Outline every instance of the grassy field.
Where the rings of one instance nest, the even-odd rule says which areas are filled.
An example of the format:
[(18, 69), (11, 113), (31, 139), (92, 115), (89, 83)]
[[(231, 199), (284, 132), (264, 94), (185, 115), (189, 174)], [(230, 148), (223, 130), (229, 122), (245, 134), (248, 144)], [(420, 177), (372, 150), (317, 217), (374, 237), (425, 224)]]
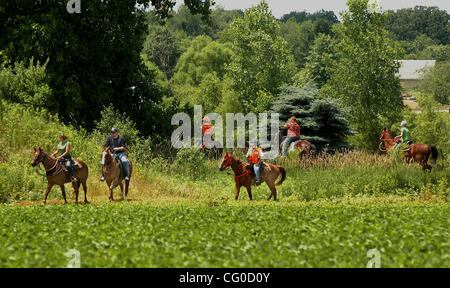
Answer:
[[(100, 148), (104, 139), (63, 125), (53, 117), (15, 105), (7, 104), (0, 117), (0, 204), (0, 248), (0, 267), (65, 267), (69, 260), (64, 254), (72, 249), (79, 250), (81, 257), (81, 267), (365, 267), (368, 261), (367, 253), (371, 248), (380, 251), (382, 267), (450, 267), (450, 219), (450, 173), (448, 162), (438, 159), (439, 166), (430, 173), (423, 172), (417, 164), (409, 165), (389, 156), (358, 151), (319, 156), (311, 160), (299, 162), (296, 157), (274, 161), (287, 169), (287, 179), (278, 189), (280, 202), (266, 202), (270, 190), (264, 185), (253, 189), (254, 201), (249, 201), (246, 191), (242, 189), (239, 201), (234, 201), (234, 178), (231, 171), (220, 172), (218, 168), (219, 160), (207, 160), (196, 150), (182, 150), (174, 160), (153, 156), (147, 161), (136, 161), (130, 188), (129, 201), (107, 202), (108, 190), (105, 184), (99, 181)], [(89, 205), (62, 205), (60, 189), (55, 187), (50, 195), (49, 205), (41, 206), (46, 183), (30, 166), (34, 145), (51, 152), (55, 147), (56, 135), (65, 132), (73, 144), (75, 157), (86, 161), (90, 168), (88, 191)], [(72, 189), (67, 184), (69, 200), (73, 204)], [(242, 151), (232, 151), (243, 160)], [(132, 160), (140, 160), (138, 155), (131, 154)], [(120, 199), (120, 191), (116, 189), (115, 198)], [(16, 124), (20, 117), (21, 125)]]
[(149, 203), (135, 205), (123, 203), (112, 205), (50, 205), (46, 207), (34, 206), (21, 207), (15, 206), (5, 206), (0, 209), (0, 224), (2, 231), (0, 238), (0, 267), (65, 267), (69, 259), (64, 254), (72, 248), (80, 252), (81, 267), (309, 267), (365, 267), (368, 261), (367, 253), (371, 248), (380, 250), (382, 267), (450, 267), (449, 207), (434, 205), (418, 206), (410, 204), (396, 207), (384, 204), (355, 206), (351, 205), (337, 205), (333, 207), (316, 203), (293, 205), (242, 202), (237, 205), (209, 207), (186, 203), (163, 207)]

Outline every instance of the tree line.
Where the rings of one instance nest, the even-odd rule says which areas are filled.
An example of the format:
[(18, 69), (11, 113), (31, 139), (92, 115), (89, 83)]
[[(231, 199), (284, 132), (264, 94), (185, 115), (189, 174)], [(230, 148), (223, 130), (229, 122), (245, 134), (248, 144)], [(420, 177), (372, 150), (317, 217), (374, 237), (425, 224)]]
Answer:
[[(213, 1), (198, 1), (186, 0), (177, 12), (170, 12), (175, 2), (169, 1), (119, 1), (106, 4), (95, 0), (83, 1), (81, 14), (68, 14), (63, 4), (53, 1), (1, 1), (0, 10), (2, 33), (0, 37), (0, 97), (11, 101), (48, 109), (76, 127), (83, 127), (89, 131), (95, 128), (102, 111), (111, 106), (134, 122), (141, 135), (171, 135), (170, 117), (176, 112), (184, 111), (192, 113), (192, 106), (202, 104), (205, 112), (253, 112), (276, 111), (285, 121), (292, 113), (298, 117), (306, 135), (323, 147), (332, 144), (337, 148), (347, 146), (349, 141), (353, 146), (374, 150), (380, 128), (399, 120), (402, 108), (397, 59), (433, 58), (439, 60), (438, 68), (447, 76), (444, 66), (449, 60), (448, 13), (433, 7), (419, 7), (379, 13), (368, 10), (368, 0), (348, 0), (348, 10), (341, 15), (341, 23), (333, 12), (322, 10), (316, 13), (292, 12), (276, 20), (265, 1), (244, 11), (212, 7)], [(442, 103), (448, 102), (447, 90), (442, 90), (443, 74), (431, 71), (423, 88)], [(412, 16), (415, 25), (409, 23)]]

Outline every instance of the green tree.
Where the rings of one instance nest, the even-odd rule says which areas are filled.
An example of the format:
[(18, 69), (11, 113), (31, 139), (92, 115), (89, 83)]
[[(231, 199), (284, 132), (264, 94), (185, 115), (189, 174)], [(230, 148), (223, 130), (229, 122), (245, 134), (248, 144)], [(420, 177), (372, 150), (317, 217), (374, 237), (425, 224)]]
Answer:
[(314, 81), (310, 81), (301, 88), (290, 86), (284, 86), (274, 102), (271, 106), (271, 111), (280, 114), (280, 120), (284, 123), (293, 115), (295, 115), (301, 127), (301, 131), (302, 137), (310, 141), (320, 148), (328, 148), (334, 150), (349, 146), (345, 141), (345, 137), (351, 133), (345, 110), (340, 108), (336, 100), (330, 99), (316, 99), (319, 91)]
[(446, 10), (441, 10), (437, 7), (417, 6), (413, 8), (406, 8), (395, 11), (386, 11), (387, 18), (386, 27), (393, 37), (398, 40), (404, 40), (411, 41), (417, 38), (418, 35), (424, 34), (431, 38), (431, 39), (439, 41), (440, 44), (450, 44), (450, 28), (448, 24), (450, 17)]
[(329, 70), (333, 62), (338, 60), (337, 59), (335, 48), (337, 41), (328, 35), (320, 34), (315, 40), (311, 48), (310, 54), (306, 59), (306, 65), (305, 67), (311, 76), (318, 85), (319, 88), (326, 84), (330, 78), (330, 72)]
[(307, 21), (311, 21), (315, 22), (316, 20), (323, 19), (328, 21), (334, 24), (338, 23), (339, 21), (334, 12), (332, 11), (326, 11), (322, 9), (322, 10), (312, 13), (311, 13), (304, 11), (299, 12), (295, 11), (289, 13), (282, 16), (280, 20), (282, 21), (280, 22), (286, 22), (290, 20), (290, 19), (294, 19), (297, 23), (302, 23)]
[(316, 35), (314, 29), (314, 25), (311, 21), (307, 21), (300, 24), (296, 22), (294, 18), (290, 18), (286, 23), (281, 23), (279, 31), (279, 35), (285, 39), (288, 44), (288, 46), (294, 56), (295, 62), (298, 68), (303, 68), (306, 62), (306, 58), (309, 53), (313, 42)]
[(450, 98), (449, 100), (450, 90), (450, 62), (445, 62), (443, 63), (439, 63), (434, 67), (430, 69), (425, 73), (423, 81), (420, 87), (421, 90), (428, 94), (433, 96), (434, 100), (442, 104), (450, 104)]
[[(152, 5), (155, 14), (162, 18), (167, 17), (176, 1), (112, 1), (82, 0), (81, 13), (69, 14), (66, 9), (67, 1), (44, 1), (24, 0), (22, 1), (2, 1), (0, 5), (0, 49), (12, 62), (27, 61), (32, 57), (42, 63), (49, 59), (47, 67), (47, 79), (53, 93), (46, 105), (50, 112), (59, 113), (64, 120), (77, 126), (82, 125), (88, 129), (93, 129), (102, 106), (112, 103), (117, 109), (130, 115), (142, 131), (147, 134), (161, 130), (160, 120), (161, 116), (158, 106), (161, 100), (161, 92), (153, 84), (155, 75), (145, 67), (140, 56), (147, 27), (146, 23), (145, 10)], [(184, 2), (192, 13), (198, 13), (208, 18), (212, 1), (185, 0)], [(136, 4), (143, 5), (141, 10)]]
[(263, 111), (268, 108), (268, 104), (278, 92), (281, 85), (290, 81), (295, 72), (294, 62), (287, 45), (286, 41), (278, 35), (279, 24), (271, 13), (266, 2), (262, 1), (260, 4), (249, 9), (245, 10), (244, 16), (235, 19), (230, 26), (228, 32), (228, 38), (232, 40), (232, 44), (233, 56), (230, 65), (227, 66), (229, 76), (232, 81), (232, 86), (235, 93), (239, 95), (239, 101), (243, 104), (246, 111)]
[(369, 150), (376, 150), (379, 134), (386, 122), (391, 123), (397, 120), (402, 107), (399, 79), (396, 75), (399, 69), (398, 59), (401, 51), (397, 44), (388, 38), (388, 33), (384, 28), (385, 19), (383, 14), (368, 9), (368, 0), (349, 0), (347, 4), (349, 10), (342, 14), (343, 23), (336, 30), (340, 43), (336, 46), (339, 60), (335, 63), (327, 91), (337, 98), (347, 107), (351, 109), (349, 116), (350, 122), (358, 133), (352, 140), (354, 145)]
[(158, 25), (152, 25), (149, 30), (150, 30), (145, 42), (143, 52), (145, 54), (147, 59), (156, 64), (160, 70), (164, 73), (166, 79), (170, 79), (173, 75), (175, 66), (180, 55), (180, 51), (177, 45), (175, 38), (167, 27)]
[(46, 103), (51, 99), (52, 92), (46, 81), (46, 69), (48, 62), (41, 65), (38, 60), (35, 65), (32, 57), (27, 66), (24, 62), (16, 63), (0, 70), (0, 99), (4, 99), (8, 101), (29, 105), (36, 107), (45, 107)]

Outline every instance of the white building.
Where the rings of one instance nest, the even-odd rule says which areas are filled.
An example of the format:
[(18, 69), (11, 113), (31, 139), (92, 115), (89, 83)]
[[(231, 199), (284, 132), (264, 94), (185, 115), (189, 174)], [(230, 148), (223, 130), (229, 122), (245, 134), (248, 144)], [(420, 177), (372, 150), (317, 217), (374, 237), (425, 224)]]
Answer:
[(420, 82), (422, 79), (422, 71), (426, 68), (431, 68), (435, 66), (435, 60), (398, 60), (401, 64), (399, 71), (399, 75), (401, 84), (403, 88), (408, 90), (413, 89), (419, 86)]

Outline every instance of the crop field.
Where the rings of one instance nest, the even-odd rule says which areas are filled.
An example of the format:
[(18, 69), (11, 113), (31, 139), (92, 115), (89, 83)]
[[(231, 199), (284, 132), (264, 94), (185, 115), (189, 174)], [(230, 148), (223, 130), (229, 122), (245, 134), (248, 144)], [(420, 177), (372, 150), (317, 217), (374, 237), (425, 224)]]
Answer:
[(80, 252), (81, 267), (365, 267), (369, 259), (366, 253), (372, 249), (380, 250), (382, 267), (450, 267), (450, 206), (408, 204), (404, 205), (369, 204), (356, 207), (344, 204), (337, 205), (311, 204), (288, 205), (280, 203), (271, 204), (243, 201), (238, 204), (223, 206), (201, 206), (182, 202), (165, 206), (152, 203), (132, 205), (126, 203), (91, 205), (10, 206), (3, 206), (0, 210), (0, 267), (65, 267), (69, 259), (65, 256), (68, 250), (75, 249)]

